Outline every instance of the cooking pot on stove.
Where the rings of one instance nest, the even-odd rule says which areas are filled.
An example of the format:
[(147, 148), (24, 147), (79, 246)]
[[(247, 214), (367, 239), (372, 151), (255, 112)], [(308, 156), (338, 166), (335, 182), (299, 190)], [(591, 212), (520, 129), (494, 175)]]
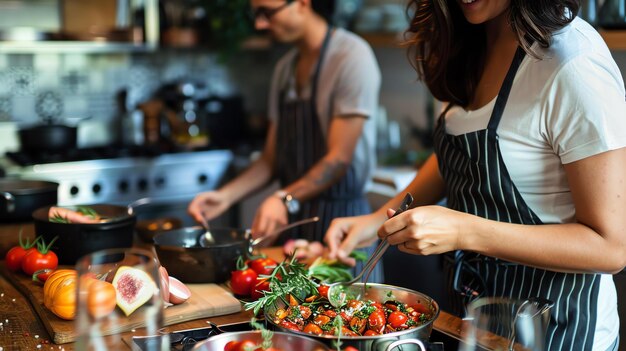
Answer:
[(50, 206), (37, 209), (32, 214), (34, 221), (36, 235), (41, 235), (47, 244), (58, 236), (51, 249), (57, 254), (60, 264), (74, 265), (81, 256), (100, 250), (115, 248), (131, 248), (133, 241), (134, 229), (136, 218), (131, 207), (98, 204), (96, 205), (85, 205), (96, 211), (103, 219), (98, 223), (58, 223), (49, 220), (49, 214)]
[(37, 125), (18, 130), (21, 146), (21, 150), (27, 152), (57, 152), (76, 148), (77, 142), (77, 128), (59, 124), (46, 124), (42, 125)]
[[(391, 299), (410, 304), (421, 303), (427, 306), (432, 306), (434, 310), (434, 314), (433, 318), (424, 324), (412, 329), (408, 329), (391, 333), (373, 336), (365, 336), (353, 337), (341, 336), (340, 340), (343, 347), (350, 346), (356, 347), (359, 351), (378, 351), (389, 350), (402, 345), (402, 350), (420, 350), (419, 344), (429, 345), (428, 340), (432, 331), (434, 321), (438, 318), (440, 311), (438, 303), (428, 296), (413, 290), (395, 286), (382, 284), (368, 283), (366, 294), (362, 299), (378, 302), (383, 302)], [(264, 309), (264, 314), (266, 323), (269, 329), (310, 337), (332, 347), (333, 342), (339, 341), (337, 336), (328, 336), (326, 335), (318, 336), (291, 330), (281, 327), (274, 322), (274, 317), (278, 308), (285, 308), (285, 302), (278, 300), (275, 304)], [(354, 285), (362, 285), (360, 282)]]
[(47, 181), (31, 180), (5, 179), (0, 179), (0, 193), (3, 195), (0, 198), (0, 222), (19, 221), (29, 221), (33, 211), (43, 206), (55, 205), (57, 202), (57, 191), (59, 184)]

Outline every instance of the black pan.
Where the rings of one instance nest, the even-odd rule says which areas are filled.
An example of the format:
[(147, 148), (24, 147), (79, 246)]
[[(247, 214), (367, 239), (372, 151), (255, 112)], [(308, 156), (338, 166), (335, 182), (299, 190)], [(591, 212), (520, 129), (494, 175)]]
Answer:
[(0, 198), (0, 222), (6, 222), (29, 221), (34, 210), (40, 207), (54, 205), (57, 203), (57, 191), (59, 184), (47, 181), (31, 180), (0, 179), (0, 193), (3, 195)]

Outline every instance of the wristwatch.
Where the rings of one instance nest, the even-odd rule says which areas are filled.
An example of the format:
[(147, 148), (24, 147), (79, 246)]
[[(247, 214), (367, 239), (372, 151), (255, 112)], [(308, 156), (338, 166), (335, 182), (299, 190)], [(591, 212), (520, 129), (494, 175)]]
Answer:
[(287, 209), (287, 210), (289, 214), (294, 214), (298, 213), (300, 209), (300, 205), (299, 201), (290, 194), (283, 190), (278, 190), (274, 195), (281, 199)]

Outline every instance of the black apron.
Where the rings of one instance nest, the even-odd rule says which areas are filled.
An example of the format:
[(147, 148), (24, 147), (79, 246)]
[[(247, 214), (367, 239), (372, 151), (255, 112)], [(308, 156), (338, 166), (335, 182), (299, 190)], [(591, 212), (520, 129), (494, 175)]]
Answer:
[[(456, 303), (466, 303), (475, 297), (494, 296), (521, 299), (537, 296), (555, 301), (546, 337), (546, 350), (591, 350), (594, 340), (600, 279), (600, 274), (577, 274), (559, 273), (509, 262), (469, 252), (459, 252), (446, 254), (452, 296), (458, 296)], [(435, 151), (438, 158), (440, 172), (445, 180), (449, 208), (496, 221), (530, 225), (544, 224), (523, 199), (508, 173), (500, 151), (497, 130), (517, 71), (525, 55), (519, 47), (498, 95), (487, 129), (455, 136), (446, 133), (445, 115), (449, 108), (440, 116), (435, 132)]]
[[(275, 172), (282, 188), (301, 178), (318, 162), (327, 154), (327, 143), (324, 131), (321, 126), (316, 108), (317, 85), (323, 61), (333, 29), (329, 26), (321, 49), (312, 80), (310, 99), (294, 98), (288, 99), (288, 90), (285, 86), (280, 93), (276, 148), (276, 167)], [(344, 176), (336, 183), (317, 197), (306, 201), (302, 201), (299, 213), (289, 216), (289, 222), (316, 216), (321, 217), (319, 222), (302, 226), (280, 235), (279, 244), (290, 238), (302, 238), (312, 241), (321, 241), (333, 218), (362, 215), (370, 213), (371, 209), (365, 195), (365, 182), (356, 177), (354, 166), (352, 164)], [(382, 265), (379, 263), (370, 277), (369, 282), (382, 282)], [(355, 273), (362, 269), (363, 263), (357, 263)], [(370, 255), (373, 251), (373, 247), (365, 249)]]

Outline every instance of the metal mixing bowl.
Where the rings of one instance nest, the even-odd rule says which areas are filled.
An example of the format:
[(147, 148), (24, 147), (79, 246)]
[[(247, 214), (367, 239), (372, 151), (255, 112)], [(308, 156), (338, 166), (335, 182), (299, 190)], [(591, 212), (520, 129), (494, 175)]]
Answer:
[[(316, 351), (328, 351), (329, 349), (322, 343), (308, 337), (287, 333), (279, 332), (275, 332), (272, 338), (272, 346), (281, 350)], [(262, 343), (261, 331), (244, 331), (242, 332), (231, 332), (218, 335), (210, 338), (195, 345), (193, 350), (210, 351), (223, 351), (226, 344), (231, 341), (237, 341), (250, 340), (258, 344)]]

